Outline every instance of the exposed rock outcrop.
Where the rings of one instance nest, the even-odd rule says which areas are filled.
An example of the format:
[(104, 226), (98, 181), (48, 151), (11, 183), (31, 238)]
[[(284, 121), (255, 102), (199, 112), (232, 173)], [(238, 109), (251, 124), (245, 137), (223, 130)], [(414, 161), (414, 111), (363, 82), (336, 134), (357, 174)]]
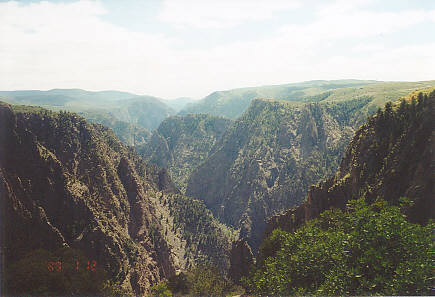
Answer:
[[(144, 295), (152, 285), (175, 274), (177, 269), (183, 269), (195, 264), (198, 253), (205, 259), (211, 259), (209, 243), (216, 237), (221, 241), (212, 243), (214, 248), (222, 249), (220, 262), (225, 263), (228, 255), (230, 240), (209, 213), (198, 211), (205, 207), (197, 201), (184, 197), (185, 207), (182, 217), (179, 208), (172, 207), (168, 200), (181, 199), (166, 170), (144, 163), (136, 153), (122, 144), (114, 135), (112, 131), (100, 125), (91, 124), (75, 114), (62, 112), (56, 113), (38, 108), (16, 107), (15, 113), (8, 104), (0, 103), (0, 193), (2, 228), (2, 247), (6, 268), (29, 252), (38, 249), (53, 251), (63, 246), (80, 250), (90, 259), (96, 260), (109, 274), (110, 279), (120, 283), (126, 290), (138, 295)], [(188, 235), (184, 230), (175, 229), (169, 222), (177, 222), (178, 226), (186, 226), (186, 219), (192, 217), (192, 210), (197, 218), (195, 236), (189, 239), (191, 243), (188, 248), (185, 243)], [(209, 240), (200, 244), (203, 237)]]
[(293, 232), (304, 223), (316, 217), (325, 210), (332, 208), (343, 208), (349, 200), (364, 197), (369, 203), (374, 201), (378, 196), (398, 205), (400, 197), (407, 197), (414, 203), (406, 209), (408, 217), (411, 221), (424, 224), (431, 218), (435, 218), (434, 194), (435, 126), (434, 120), (435, 102), (435, 90), (422, 95), (414, 94), (393, 106), (388, 104), (383, 112), (379, 112), (358, 130), (347, 148), (339, 169), (334, 176), (315, 186), (310, 187), (307, 197), (307, 201), (301, 205), (269, 219), (265, 231), (265, 236), (269, 235), (274, 229), (279, 228), (285, 231)]
[(218, 141), (232, 122), (231, 120), (221, 117), (212, 116), (203, 114), (194, 115), (193, 114), (182, 116), (173, 116), (166, 119), (162, 122), (157, 130), (153, 132), (151, 139), (147, 143), (136, 148), (139, 154), (143, 156), (146, 161), (153, 163), (161, 167), (167, 168), (172, 178), (183, 193), (188, 179), (194, 169), (207, 158), (212, 148)]
[(190, 176), (185, 194), (203, 200), (209, 209), (225, 223), (240, 229), (240, 238), (246, 238), (255, 253), (260, 242), (266, 225), (265, 218), (302, 203), (309, 186), (330, 175), (338, 166), (346, 145), (355, 131), (351, 120), (354, 114), (368, 103), (370, 99), (362, 98), (339, 103), (315, 103), (307, 104), (258, 99), (254, 100), (246, 113), (234, 122), (211, 151), (208, 157)]

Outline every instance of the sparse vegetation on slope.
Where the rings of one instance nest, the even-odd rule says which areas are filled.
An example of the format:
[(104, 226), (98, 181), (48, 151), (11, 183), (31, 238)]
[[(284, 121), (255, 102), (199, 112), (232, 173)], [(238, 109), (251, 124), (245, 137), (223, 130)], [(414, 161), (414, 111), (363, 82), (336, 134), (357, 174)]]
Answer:
[(171, 216), (173, 217), (172, 228), (180, 230), (183, 238), (186, 242), (186, 252), (189, 256), (188, 259), (195, 259), (196, 262), (188, 263), (187, 267), (194, 265), (211, 263), (218, 268), (221, 273), (226, 273), (229, 267), (229, 253), (231, 241), (236, 239), (237, 233), (233, 230), (220, 223), (214, 218), (212, 214), (205, 206), (202, 201), (194, 200), (189, 197), (185, 197), (178, 195), (172, 195), (168, 200), (168, 204)]
[(241, 236), (247, 238), (249, 243), (255, 250), (261, 239), (267, 217), (301, 203), (309, 186), (331, 174), (338, 167), (344, 148), (354, 131), (350, 121), (369, 101), (368, 97), (336, 103), (307, 103), (255, 99), (249, 110), (230, 127), (209, 154), (209, 158), (193, 171), (188, 183), (186, 194), (203, 200), (213, 213), (225, 223), (241, 229)]
[[(202, 204), (177, 195), (177, 191), (166, 171), (153, 165), (148, 165), (131, 149), (122, 144), (109, 129), (97, 124), (90, 124), (76, 114), (65, 112), (54, 112), (38, 108), (16, 107), (17, 112), (13, 112), (8, 104), (0, 103), (0, 181), (1, 217), (9, 223), (2, 230), (2, 249), (5, 253), (5, 269), (13, 267), (28, 254), (40, 248), (52, 253), (62, 247), (78, 249), (89, 259), (95, 260), (106, 272), (111, 283), (119, 282), (122, 290), (136, 294), (145, 294), (152, 285), (175, 274), (176, 269), (186, 269), (186, 262), (195, 265), (199, 254), (205, 260), (216, 249), (221, 249), (219, 263), (225, 263), (225, 244), (230, 244), (230, 234), (207, 212)], [(174, 221), (174, 217), (180, 229), (196, 228), (190, 232), (178, 231), (170, 241), (163, 232), (171, 227), (168, 220)], [(185, 253), (183, 245), (173, 247), (172, 243), (186, 242), (188, 237), (191, 242), (191, 251)], [(167, 203), (168, 199), (180, 199), (187, 206), (177, 207), (177, 203)], [(197, 219), (194, 227), (187, 220), (192, 217)], [(85, 294), (97, 294), (93, 286)]]
[(234, 284), (227, 278), (220, 273), (216, 268), (211, 265), (200, 265), (193, 267), (188, 270), (170, 278), (169, 280), (162, 282), (152, 288), (152, 296), (186, 296), (235, 296), (243, 294), (244, 292), (243, 288)]

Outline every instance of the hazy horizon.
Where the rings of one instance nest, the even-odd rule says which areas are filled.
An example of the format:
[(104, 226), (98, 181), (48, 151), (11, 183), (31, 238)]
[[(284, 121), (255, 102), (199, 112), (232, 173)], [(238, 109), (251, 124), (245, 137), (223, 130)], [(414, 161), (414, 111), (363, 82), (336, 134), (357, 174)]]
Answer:
[[(264, 87), (284, 85), (289, 84), (296, 84), (308, 82), (313, 81), (334, 81), (351, 80), (358, 81), (361, 79), (357, 79), (349, 78), (351, 79), (333, 80), (326, 80), (322, 79), (316, 80), (302, 81), (290, 82), (282, 84), (254, 85), (256, 86), (245, 86), (237, 87), (232, 89), (228, 89), (214, 90), (209, 93), (203, 97), (197, 98), (185, 96), (181, 96), (169, 98), (167, 98), (154, 94), (142, 94), (124, 90), (106, 89), (100, 89), (94, 90), (82, 88), (81, 87), (61, 88), (37, 89), (16, 89), (12, 90), (0, 89), (0, 92), (8, 92), (31, 91), (40, 91), (44, 92), (56, 90), (79, 90), (93, 92), (123, 92), (138, 96), (148, 96), (166, 100), (174, 100), (179, 99), (186, 98), (194, 100), (200, 100), (214, 92), (225, 91), (240, 89), (260, 87)], [(388, 81), (391, 82), (406, 82), (404, 81)], [(367, 81), (376, 81), (368, 79)], [(375, 82), (384, 82), (379, 80)]]

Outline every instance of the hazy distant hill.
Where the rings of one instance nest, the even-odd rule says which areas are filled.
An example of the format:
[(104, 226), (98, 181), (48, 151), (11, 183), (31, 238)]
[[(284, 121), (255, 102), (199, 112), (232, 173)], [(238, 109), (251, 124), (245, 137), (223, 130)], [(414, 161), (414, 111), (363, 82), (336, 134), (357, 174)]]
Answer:
[(146, 143), (150, 138), (152, 133), (147, 129), (141, 126), (123, 121), (120, 120), (111, 113), (110, 112), (94, 111), (91, 110), (89, 111), (78, 112), (78, 114), (82, 116), (91, 122), (101, 124), (112, 129), (117, 137), (125, 144), (132, 146), (137, 146)]
[(103, 91), (95, 92), (78, 89), (53, 89), (48, 91), (32, 90), (8, 91), (0, 91), (0, 96), (3, 97), (12, 99), (10, 103), (13, 103), (26, 105), (53, 106), (69, 108), (76, 107), (81, 108), (92, 107), (90, 106), (98, 107), (113, 101), (127, 99), (138, 96), (134, 94), (125, 92), (115, 91)]
[[(125, 143), (129, 145), (137, 145), (143, 143), (147, 139), (150, 134), (149, 130), (153, 130), (157, 128), (161, 121), (170, 115), (175, 114), (176, 111), (167, 105), (168, 101), (156, 97), (148, 96), (140, 96), (126, 92), (114, 91), (106, 91), (94, 92), (77, 89), (54, 89), (47, 91), (30, 90), (16, 91), (1, 91), (0, 96), (3, 101), (13, 104), (40, 106), (54, 111), (65, 110), (76, 112), (80, 114), (91, 121), (103, 124), (113, 129), (118, 137)], [(181, 106), (186, 101), (183, 99), (172, 104)]]
[(171, 115), (175, 114), (175, 110), (171, 108), (162, 101), (155, 97), (147, 96), (139, 96), (134, 98), (116, 101), (110, 108), (110, 113), (114, 115), (118, 119), (122, 121), (138, 125), (150, 130), (156, 129), (163, 120)]
[(180, 97), (175, 99), (169, 100), (163, 100), (163, 102), (173, 109), (178, 112), (178, 111), (182, 110), (185, 106), (196, 101), (195, 99), (187, 97)]
[(279, 85), (252, 87), (222, 91), (216, 91), (199, 101), (187, 105), (179, 114), (198, 113), (206, 113), (214, 115), (223, 116), (234, 119), (241, 115), (248, 107), (251, 101), (256, 98), (270, 98), (291, 101), (308, 101), (313, 102), (325, 99), (330, 94), (326, 91), (354, 86), (359, 86), (376, 83), (376, 81), (350, 80), (341, 80), (329, 81), (320, 80), (316, 81), (312, 81)]

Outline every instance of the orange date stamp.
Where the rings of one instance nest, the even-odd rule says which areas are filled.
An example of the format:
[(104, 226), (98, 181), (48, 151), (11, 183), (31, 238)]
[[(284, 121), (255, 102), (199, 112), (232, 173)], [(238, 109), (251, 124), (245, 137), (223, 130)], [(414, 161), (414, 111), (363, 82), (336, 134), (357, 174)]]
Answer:
[[(47, 264), (48, 271), (53, 272), (61, 272), (63, 268), (62, 261), (48, 261)], [(92, 261), (86, 261), (88, 262), (84, 264), (87, 266), (83, 267), (82, 268), (82, 269), (86, 269), (88, 271), (95, 271), (95, 270), (97, 263), (95, 260), (90, 260)], [(76, 261), (75, 266), (76, 271), (79, 271), (81, 267), (79, 261)]]

